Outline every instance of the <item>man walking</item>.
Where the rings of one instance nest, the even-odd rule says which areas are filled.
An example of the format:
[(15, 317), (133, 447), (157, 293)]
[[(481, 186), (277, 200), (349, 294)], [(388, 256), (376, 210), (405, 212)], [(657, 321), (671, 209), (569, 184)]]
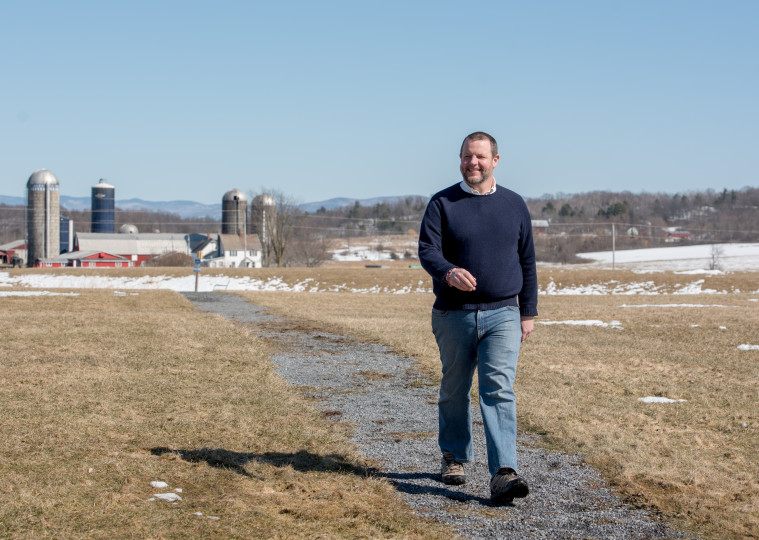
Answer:
[(514, 192), (496, 184), (493, 172), (500, 158), (495, 139), (487, 133), (475, 132), (465, 137), (460, 152), (462, 181), (434, 195), (428, 205), (421, 226), (419, 242), (420, 263), (433, 279), (433, 290), (436, 297), (432, 311), (432, 329), (439, 348), (442, 370), (439, 400), (439, 445), (442, 452), (442, 481), (448, 484), (463, 484), (466, 480), (463, 464), (473, 459), (470, 405), (470, 393), (475, 367), (478, 371), (480, 405), (485, 431), (492, 503), (501, 504), (528, 495), (528, 484), (517, 474), (516, 451), (516, 411), (513, 387), (520, 345), (532, 332), (537, 311), (537, 279), (530, 214), (522, 198)]

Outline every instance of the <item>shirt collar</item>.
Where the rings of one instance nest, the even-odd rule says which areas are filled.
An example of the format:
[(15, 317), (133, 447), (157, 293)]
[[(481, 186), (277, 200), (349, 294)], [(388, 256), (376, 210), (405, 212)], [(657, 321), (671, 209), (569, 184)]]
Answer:
[(494, 178), (493, 180), (493, 184), (490, 190), (483, 194), (480, 193), (476, 190), (471, 187), (463, 180), (459, 184), (462, 190), (470, 194), (477, 195), (488, 195), (493, 194), (496, 190), (496, 183)]

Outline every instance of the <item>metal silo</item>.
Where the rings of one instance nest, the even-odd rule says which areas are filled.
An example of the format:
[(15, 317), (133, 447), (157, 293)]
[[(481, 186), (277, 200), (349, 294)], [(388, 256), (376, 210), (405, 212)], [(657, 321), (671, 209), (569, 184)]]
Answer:
[(115, 187), (107, 183), (104, 179), (100, 179), (98, 183), (92, 187), (91, 210), (91, 233), (115, 233)]
[(38, 259), (58, 257), (60, 253), (60, 188), (59, 181), (53, 173), (45, 169), (41, 169), (34, 172), (29, 178), (27, 184), (26, 224), (27, 260), (27, 266), (33, 266)]
[(234, 189), (225, 193), (222, 202), (222, 234), (233, 234), (238, 235), (247, 233), (246, 227), (247, 199), (242, 191)]
[(251, 232), (258, 235), (263, 251), (265, 259), (269, 254), (269, 241), (271, 236), (274, 232), (276, 225), (276, 201), (271, 195), (264, 193), (256, 196), (251, 203)]
[(73, 251), (74, 231), (73, 233), (74, 223), (73, 221), (67, 217), (61, 216), (60, 219), (60, 243), (59, 247), (61, 253), (65, 253)]

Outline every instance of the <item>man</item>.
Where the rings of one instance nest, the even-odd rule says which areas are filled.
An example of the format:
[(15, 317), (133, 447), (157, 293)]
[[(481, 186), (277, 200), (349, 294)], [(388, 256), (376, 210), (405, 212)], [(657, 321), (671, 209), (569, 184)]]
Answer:
[(492, 503), (501, 504), (528, 495), (528, 484), (517, 474), (516, 451), (516, 411), (513, 387), (520, 344), (532, 333), (537, 312), (537, 277), (530, 215), (522, 197), (496, 183), (492, 174), (500, 159), (495, 139), (486, 133), (476, 132), (465, 137), (460, 152), (460, 170), (464, 180), (434, 195), (428, 205), (421, 226), (419, 242), (420, 263), (433, 279), (433, 290), (436, 297), (432, 311), (432, 327), (439, 349), (443, 373), (439, 398), (439, 445), (442, 452), (442, 481), (448, 484), (463, 484), (466, 479), (463, 464), (473, 459), (470, 406), (470, 393), (475, 367), (478, 371), (480, 405), (485, 431)]

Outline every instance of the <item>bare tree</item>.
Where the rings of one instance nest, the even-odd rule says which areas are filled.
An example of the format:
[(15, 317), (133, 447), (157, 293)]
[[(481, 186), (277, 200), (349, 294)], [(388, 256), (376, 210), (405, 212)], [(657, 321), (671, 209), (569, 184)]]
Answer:
[(319, 266), (330, 258), (329, 250), (333, 247), (333, 240), (327, 238), (322, 234), (310, 229), (298, 229), (298, 233), (292, 238), (286, 259), (287, 266), (298, 266), (315, 267)]
[(709, 270), (721, 270), (721, 259), (724, 251), (722, 246), (717, 244), (711, 244), (711, 258), (709, 266)]

